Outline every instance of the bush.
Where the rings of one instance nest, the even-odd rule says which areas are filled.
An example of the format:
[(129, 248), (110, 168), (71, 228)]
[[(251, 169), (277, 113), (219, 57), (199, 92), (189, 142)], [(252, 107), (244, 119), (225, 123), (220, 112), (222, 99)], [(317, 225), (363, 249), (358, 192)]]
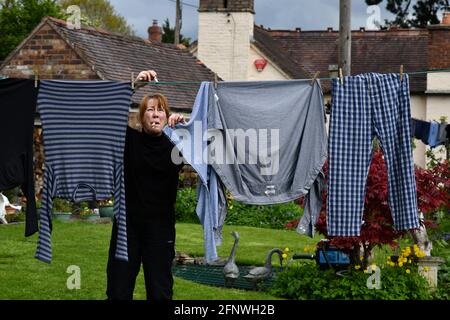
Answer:
[(11, 203), (17, 203), (19, 199), (18, 199), (22, 192), (19, 186), (11, 189), (5, 190), (2, 192), (8, 199), (10, 202)]
[(371, 300), (375, 299), (390, 300), (422, 300), (438, 298), (430, 293), (427, 282), (422, 276), (415, 272), (409, 273), (405, 273), (403, 269), (399, 268), (385, 268), (381, 269), (381, 289), (369, 289), (367, 286), (367, 280), (370, 275), (361, 271), (351, 271), (344, 276), (338, 276), (331, 270), (320, 270), (316, 264), (310, 263), (304, 263), (293, 267), (291, 267), (282, 272), (278, 273), (273, 285), (270, 290), (271, 294), (285, 298), (300, 300)]
[(228, 225), (241, 225), (254, 227), (278, 229), (284, 229), (286, 223), (294, 219), (298, 220), (303, 213), (303, 209), (293, 202), (281, 204), (267, 205), (250, 205), (237, 202), (238, 201), (231, 200), (231, 205), (228, 206), (228, 211), (225, 223)]
[(196, 196), (196, 190), (192, 188), (180, 188), (177, 192), (177, 197), (175, 205), (175, 216), (177, 222), (196, 223), (200, 223), (199, 219), (196, 213), (196, 207), (197, 203)]
[(53, 200), (53, 204), (52, 209), (53, 207), (53, 212), (71, 212), (72, 210), (72, 206), (71, 202), (68, 201), (60, 198), (54, 198)]
[(23, 211), (21, 211), (15, 214), (10, 215), (6, 215), (6, 219), (8, 223), (20, 222), (24, 222), (25, 220), (25, 212)]
[[(293, 202), (282, 204), (260, 206), (243, 204), (233, 200), (228, 200), (228, 212), (225, 221), (226, 225), (240, 225), (256, 227), (279, 229), (283, 229), (286, 222), (295, 219), (299, 219), (302, 213), (303, 209)], [(192, 188), (183, 188), (178, 190), (175, 206), (175, 213), (177, 222), (200, 223), (195, 210), (197, 204), (196, 195), (196, 190)]]
[(439, 266), (438, 277), (438, 286), (437, 290), (436, 295), (438, 299), (446, 300), (450, 300), (450, 256), (447, 256), (446, 259), (445, 263)]

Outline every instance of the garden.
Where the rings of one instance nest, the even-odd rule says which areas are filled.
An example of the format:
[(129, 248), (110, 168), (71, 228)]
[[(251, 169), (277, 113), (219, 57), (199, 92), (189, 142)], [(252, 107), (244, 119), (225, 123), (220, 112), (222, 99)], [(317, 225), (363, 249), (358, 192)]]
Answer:
[[(268, 252), (275, 247), (282, 250), (282, 260), (271, 259), (273, 271), (265, 281), (270, 280), (270, 285), (244, 288), (236, 284), (226, 287), (220, 267), (215, 266), (217, 279), (210, 286), (175, 272), (174, 299), (239, 299), (350, 300), (355, 299), (422, 300), (437, 299), (448, 300), (450, 296), (450, 247), (448, 242), (450, 233), (449, 201), (450, 173), (448, 161), (434, 161), (425, 169), (416, 168), (418, 202), (426, 228), (426, 240), (413, 237), (409, 233), (394, 231), (387, 201), (387, 176), (382, 152), (378, 150), (374, 154), (368, 177), (363, 226), (360, 238), (327, 238), (326, 229), (325, 200), (316, 228), (317, 233), (314, 238), (298, 235), (295, 229), (303, 211), (302, 201), (266, 206), (257, 206), (238, 203), (228, 194), (228, 213), (223, 231), (223, 244), (217, 248), (219, 255), (225, 262), (235, 242), (231, 231), (239, 233), (239, 243), (235, 251), (236, 264), (244, 277), (252, 268), (263, 266)], [(79, 218), (63, 221), (55, 219), (53, 228), (54, 260), (49, 266), (33, 258), (37, 236), (23, 238), (22, 212), (9, 225), (0, 225), (0, 240), (2, 244), (0, 251), (0, 299), (105, 299), (106, 266), (111, 228), (110, 217), (93, 220), (85, 218), (95, 210), (88, 202), (75, 207)], [(190, 257), (193, 264), (200, 263), (204, 252), (202, 228), (195, 213), (196, 191), (193, 187), (179, 188), (176, 205), (177, 257)], [(71, 290), (67, 288), (68, 266), (79, 266), (81, 274), (80, 290)], [(330, 263), (329, 251), (321, 251), (323, 246), (348, 257), (347, 262), (340, 264)], [(134, 299), (145, 299), (145, 289), (142, 271), (138, 278)], [(422, 264), (427, 255), (443, 258), (438, 269)], [(74, 206), (59, 199), (55, 204), (55, 212), (59, 210), (74, 212)], [(433, 271), (437, 272), (437, 284), (430, 286)], [(111, 201), (106, 201), (96, 206), (105, 207), (112, 205)], [(174, 260), (174, 271), (178, 267)], [(320, 263), (320, 256), (326, 260)]]

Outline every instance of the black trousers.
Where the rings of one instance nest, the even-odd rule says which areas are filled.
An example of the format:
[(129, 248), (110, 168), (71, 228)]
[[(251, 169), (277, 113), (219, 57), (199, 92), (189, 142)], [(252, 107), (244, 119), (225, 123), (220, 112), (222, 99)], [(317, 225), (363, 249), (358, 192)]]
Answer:
[(109, 251), (109, 256), (107, 268), (107, 289), (106, 293), (109, 300), (132, 300), (134, 291), (136, 278), (139, 273), (141, 265), (143, 266), (146, 290), (148, 300), (171, 300), (173, 295), (173, 278), (171, 269), (175, 253), (174, 242), (175, 244), (175, 227), (162, 225), (154, 222), (132, 222), (128, 221), (127, 226), (128, 254), (129, 262), (119, 261), (114, 257), (117, 239), (117, 234), (118, 230), (116, 222), (114, 222), (112, 232)]

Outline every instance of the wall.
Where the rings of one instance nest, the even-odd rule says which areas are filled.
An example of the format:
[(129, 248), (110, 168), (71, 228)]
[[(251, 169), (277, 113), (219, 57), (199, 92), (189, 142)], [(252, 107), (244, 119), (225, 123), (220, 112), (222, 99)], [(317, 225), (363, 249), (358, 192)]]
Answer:
[(218, 74), (218, 76), (225, 80), (246, 80), (248, 73), (248, 64), (250, 52), (250, 39), (253, 34), (254, 16), (251, 12), (233, 12), (229, 13), (223, 12), (199, 12), (198, 50), (197, 58), (203, 62), (209, 68)]
[[(427, 84), (426, 119), (428, 121), (434, 120), (439, 121), (442, 116), (446, 117), (448, 122), (450, 122), (450, 72), (444, 73), (429, 73), (427, 76)], [(450, 70), (450, 25), (446, 24), (440, 24), (438, 25), (433, 25), (428, 27), (429, 34), (428, 47), (428, 70)], [(444, 150), (444, 147), (438, 147), (433, 149), (435, 156), (443, 158), (445, 157), (445, 152), (438, 150)]]
[[(410, 100), (411, 102), (411, 117), (422, 120), (426, 120), (426, 116), (427, 106), (426, 107), (427, 100), (426, 96), (422, 95), (412, 95)], [(425, 167), (426, 162), (426, 158), (425, 154), (426, 150), (426, 146), (421, 140), (414, 139), (414, 143), (415, 147), (413, 151), (413, 156), (415, 164), (421, 167)]]
[[(281, 70), (269, 59), (264, 55), (252, 44), (250, 48), (250, 53), (249, 57), (247, 71), (248, 69), (247, 76), (247, 80), (287, 80), (291, 78)], [(254, 61), (260, 58), (265, 58), (268, 62), (263, 71), (259, 72), (254, 65)]]
[(1, 74), (11, 77), (26, 78), (33, 77), (35, 72), (34, 68), (39, 68), (39, 78), (46, 79), (65, 79), (80, 80), (99, 79), (96, 73), (93, 72), (89, 66), (85, 64), (66, 42), (48, 25), (44, 24), (16, 53), (4, 68), (0, 70)]

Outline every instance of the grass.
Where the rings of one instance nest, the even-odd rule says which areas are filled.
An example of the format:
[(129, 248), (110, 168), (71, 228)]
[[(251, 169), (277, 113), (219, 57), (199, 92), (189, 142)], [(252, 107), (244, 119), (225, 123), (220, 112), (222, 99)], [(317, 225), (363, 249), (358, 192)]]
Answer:
[[(112, 224), (95, 224), (88, 222), (65, 222), (55, 221), (52, 235), (53, 249), (53, 260), (51, 264), (42, 263), (33, 257), (36, 247), (37, 235), (27, 238), (23, 236), (24, 224), (0, 225), (0, 299), (43, 300), (49, 299), (54, 300), (102, 300), (106, 298), (106, 265)], [(237, 253), (237, 263), (245, 265), (263, 265), (267, 251), (274, 247), (289, 247), (291, 252), (301, 252), (305, 246), (316, 244), (318, 239), (310, 239), (291, 231), (264, 229), (236, 226), (225, 226), (223, 233), (223, 245), (217, 248), (220, 257), (227, 257), (232, 245), (231, 230), (237, 230), (241, 236)], [(217, 300), (239, 299), (264, 300), (277, 298), (266, 293), (206, 286), (175, 277), (174, 292), (174, 299), (189, 300), (207, 300), (213, 298)], [(203, 256), (203, 238), (201, 225), (179, 223), (176, 228), (177, 232), (176, 250), (195, 256)], [(68, 290), (66, 284), (69, 275), (66, 271), (70, 265), (79, 266), (81, 271), (81, 290)], [(137, 280), (134, 298), (140, 300), (146, 296), (142, 270)]]

